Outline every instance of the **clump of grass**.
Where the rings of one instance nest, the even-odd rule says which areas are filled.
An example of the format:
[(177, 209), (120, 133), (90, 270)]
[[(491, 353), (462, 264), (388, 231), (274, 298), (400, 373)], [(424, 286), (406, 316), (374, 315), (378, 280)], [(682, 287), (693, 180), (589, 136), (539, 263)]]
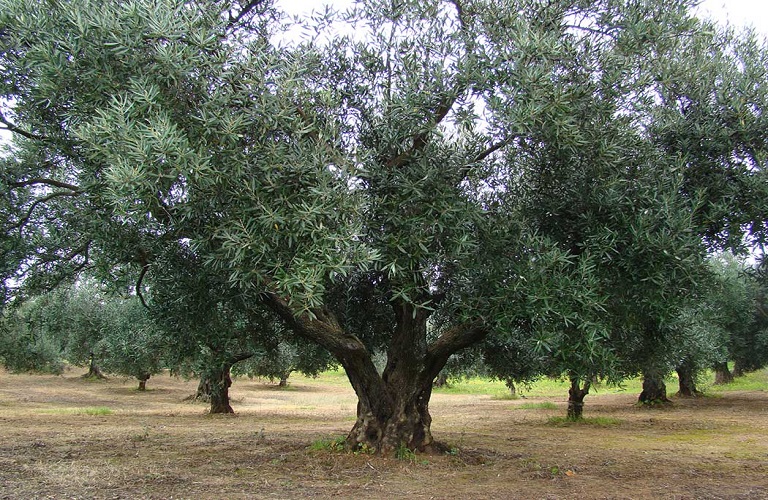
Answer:
[(323, 451), (338, 452), (346, 450), (346, 438), (342, 436), (334, 439), (321, 439), (317, 440), (310, 444), (309, 449), (312, 451)]
[(553, 410), (557, 409), (558, 407), (555, 403), (551, 402), (533, 402), (529, 403), (525, 403), (512, 407), (513, 409), (528, 410), (534, 410), (538, 409)]
[(416, 456), (415, 451), (408, 448), (405, 443), (401, 443), (398, 447), (395, 452), (395, 457), (399, 460), (408, 461), (414, 463), (416, 460)]
[(621, 423), (621, 420), (611, 417), (586, 417), (576, 420), (565, 417), (552, 417), (548, 419), (548, 424), (558, 426), (584, 425), (588, 425), (600, 427), (607, 427), (617, 425)]

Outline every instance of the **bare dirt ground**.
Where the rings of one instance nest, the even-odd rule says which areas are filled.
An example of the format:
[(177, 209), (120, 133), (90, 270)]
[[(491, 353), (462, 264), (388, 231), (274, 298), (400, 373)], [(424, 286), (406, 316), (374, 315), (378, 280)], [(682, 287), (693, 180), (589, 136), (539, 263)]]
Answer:
[[(418, 456), (407, 460), (313, 449), (311, 444), (344, 436), (354, 423), (355, 397), (348, 385), (295, 377), (287, 391), (263, 381), (237, 379), (231, 391), (237, 416), (208, 416), (206, 406), (182, 401), (196, 388), (196, 383), (166, 376), (152, 377), (146, 393), (137, 392), (134, 380), (116, 378), (98, 382), (83, 380), (75, 370), (63, 376), (15, 375), (0, 371), (0, 498), (156, 498), (252, 498), (621, 499), (768, 498), (768, 391), (732, 392), (690, 400), (677, 400), (666, 408), (637, 408), (634, 394), (588, 395), (585, 416), (599, 417), (600, 424), (556, 425), (548, 418), (565, 414), (564, 398), (548, 400), (557, 403), (557, 409), (525, 409), (521, 406), (546, 399), (494, 400), (487, 396), (435, 394), (431, 406), (434, 436), (454, 449), (443, 456)], [(98, 415), (100, 406), (112, 412)]]

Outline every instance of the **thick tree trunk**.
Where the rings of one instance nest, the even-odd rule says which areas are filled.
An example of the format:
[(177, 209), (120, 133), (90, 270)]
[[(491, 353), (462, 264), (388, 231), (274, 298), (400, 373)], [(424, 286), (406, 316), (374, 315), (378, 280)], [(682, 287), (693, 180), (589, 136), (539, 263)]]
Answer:
[(197, 401), (206, 402), (206, 403), (210, 402), (211, 394), (211, 381), (209, 376), (209, 372), (206, 371), (201, 375), (196, 392), (193, 399)]
[(737, 359), (734, 363), (733, 376), (734, 378), (739, 377), (741, 377), (745, 375), (747, 371), (744, 367), (744, 364), (738, 360)]
[(332, 313), (324, 309), (313, 310), (313, 314), (296, 314), (284, 300), (272, 294), (266, 301), (295, 332), (329, 350), (341, 363), (358, 398), (357, 419), (347, 438), (347, 445), (352, 449), (365, 449), (385, 455), (404, 448), (414, 451), (427, 451), (437, 449), (431, 433), (431, 417), (429, 409), (433, 381), (445, 365), (450, 355), (481, 340), (487, 332), (481, 323), (466, 323), (447, 330), (431, 344), (427, 343), (427, 320), (431, 311), (402, 302), (393, 302), (395, 317), (395, 327), (387, 354), (387, 363), (382, 375), (378, 373), (371, 354), (357, 337), (344, 331)]
[(81, 377), (86, 378), (107, 379), (107, 377), (102, 373), (100, 369), (97, 365), (95, 361), (95, 357), (93, 353), (90, 353), (89, 360), (89, 372)]
[(643, 381), (643, 389), (638, 399), (641, 402), (645, 404), (649, 404), (665, 402), (671, 402), (667, 397), (666, 386), (661, 375), (645, 373)]
[(715, 372), (715, 384), (718, 385), (728, 384), (732, 382), (734, 378), (732, 373), (730, 371), (726, 362), (719, 362), (721, 363), (716, 363), (714, 368)]
[(583, 387), (581, 385), (581, 380), (577, 377), (571, 377), (567, 412), (567, 420), (576, 421), (583, 419), (583, 409), (585, 396), (589, 393), (590, 385), (590, 381), (585, 381)]
[(677, 395), (681, 397), (695, 397), (701, 394), (699, 390), (696, 388), (695, 379), (695, 375), (693, 365), (689, 360), (685, 360), (676, 370), (678, 375), (679, 388)]
[(280, 387), (287, 387), (288, 385), (288, 379), (291, 373), (291, 370), (287, 372), (282, 374), (278, 385)]
[(148, 381), (151, 376), (152, 375), (144, 373), (146, 374), (141, 374), (136, 376), (139, 382), (138, 389), (140, 391), (146, 391), (146, 385), (147, 379)]
[(210, 414), (232, 414), (234, 411), (230, 404), (229, 395), (228, 391), (232, 383), (230, 373), (232, 363), (228, 362), (221, 362), (213, 365), (209, 371), (208, 376), (210, 395)]

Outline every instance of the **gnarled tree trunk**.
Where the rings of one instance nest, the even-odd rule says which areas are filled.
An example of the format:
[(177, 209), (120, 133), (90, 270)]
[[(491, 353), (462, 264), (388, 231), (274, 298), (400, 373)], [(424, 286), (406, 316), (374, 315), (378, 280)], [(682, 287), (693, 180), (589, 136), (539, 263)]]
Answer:
[(147, 373), (143, 373), (136, 376), (139, 382), (138, 389), (140, 391), (146, 391), (146, 383), (149, 379), (151, 375)]
[(715, 384), (718, 385), (728, 384), (732, 382), (734, 378), (728, 367), (727, 362), (720, 362), (715, 364), (714, 368), (715, 372)]
[(466, 323), (447, 330), (434, 342), (427, 344), (427, 321), (431, 311), (400, 301), (394, 301), (395, 327), (387, 354), (387, 363), (382, 375), (378, 373), (371, 354), (357, 337), (344, 331), (332, 313), (326, 310), (316, 310), (311, 314), (296, 314), (285, 301), (271, 294), (266, 300), (268, 305), (280, 315), (295, 332), (329, 350), (342, 365), (358, 398), (356, 422), (347, 437), (347, 445), (354, 450), (361, 447), (384, 454), (406, 447), (413, 451), (426, 451), (434, 449), (435, 445), (431, 432), (431, 417), (429, 409), (433, 381), (445, 365), (450, 355), (481, 340), (487, 331), (481, 323)]
[(583, 409), (585, 396), (589, 393), (590, 385), (591, 385), (589, 381), (585, 381), (583, 387), (581, 385), (581, 379), (577, 377), (571, 377), (570, 382), (569, 395), (567, 413), (567, 420), (576, 421), (583, 419)]
[(667, 396), (666, 386), (662, 376), (658, 374), (646, 373), (645, 372), (643, 380), (643, 389), (638, 399), (641, 403), (648, 404), (665, 402), (670, 402)]
[(686, 360), (677, 367), (676, 371), (678, 375), (679, 389), (676, 395), (683, 397), (695, 397), (701, 394), (699, 390), (696, 388), (694, 368), (693, 369), (693, 364), (690, 360)]

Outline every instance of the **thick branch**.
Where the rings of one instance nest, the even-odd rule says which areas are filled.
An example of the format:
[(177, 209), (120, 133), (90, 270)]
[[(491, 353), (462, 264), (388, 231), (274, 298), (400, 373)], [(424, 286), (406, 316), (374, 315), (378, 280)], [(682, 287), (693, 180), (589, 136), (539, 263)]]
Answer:
[(20, 128), (15, 125), (7, 120), (1, 112), (0, 114), (0, 122), (6, 127), (0, 127), (0, 129), (8, 130), (12, 132), (16, 133), (26, 138), (34, 140), (43, 140), (46, 138), (44, 136), (38, 135)]
[(439, 371), (443, 368), (449, 357), (460, 350), (471, 346), (479, 342), (488, 334), (488, 330), (485, 324), (479, 321), (461, 324), (447, 330), (436, 340), (428, 346), (423, 375), (427, 380), (431, 380), (438, 375)]
[(71, 190), (76, 193), (82, 192), (81, 188), (78, 186), (53, 179), (45, 178), (34, 178), (23, 181), (9, 183), (9, 187), (14, 188), (20, 188), (35, 185), (47, 185)]
[(55, 198), (65, 196), (69, 196), (71, 197), (80, 195), (76, 192), (55, 192), (33, 202), (24, 217), (21, 218), (17, 224), (15, 224), (9, 228), (11, 230), (20, 229), (28, 223), (31, 217), (33, 212), (38, 205), (45, 203)]

